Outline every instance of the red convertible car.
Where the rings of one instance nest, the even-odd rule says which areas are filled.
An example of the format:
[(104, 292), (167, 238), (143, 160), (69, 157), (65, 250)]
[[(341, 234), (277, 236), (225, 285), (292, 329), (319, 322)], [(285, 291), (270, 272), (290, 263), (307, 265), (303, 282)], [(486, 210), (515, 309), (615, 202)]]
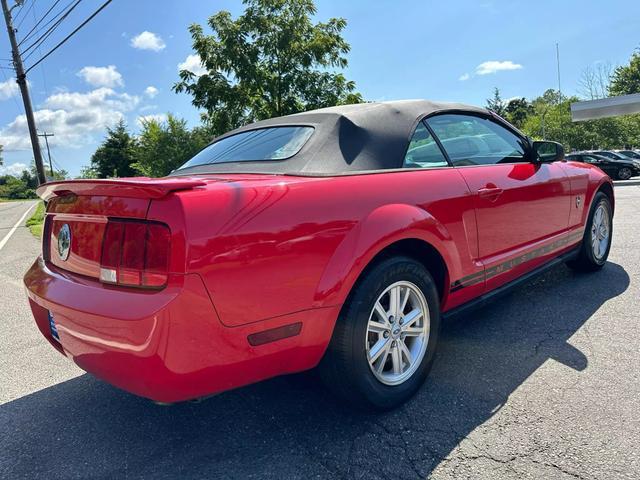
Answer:
[(89, 373), (125, 390), (164, 403), (199, 398), (276, 376), (316, 368), (329, 387), (347, 400), (368, 408), (389, 409), (408, 399), (423, 383), (433, 362), (441, 320), (481, 304), (561, 261), (583, 271), (595, 271), (604, 265), (611, 245), (614, 204), (612, 182), (601, 170), (588, 164), (565, 161), (562, 146), (551, 142), (534, 142), (490, 111), (465, 105), (422, 101), (399, 101), (336, 107), (257, 122), (221, 136), (168, 177), (69, 181), (44, 184), (37, 192), (47, 203), (42, 256), (33, 264), (24, 279), (36, 324), (50, 344)]

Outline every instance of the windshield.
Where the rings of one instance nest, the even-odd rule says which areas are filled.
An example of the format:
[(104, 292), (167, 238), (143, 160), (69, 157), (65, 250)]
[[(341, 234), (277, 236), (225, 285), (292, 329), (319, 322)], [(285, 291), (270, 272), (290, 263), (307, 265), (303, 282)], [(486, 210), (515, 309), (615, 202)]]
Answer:
[(179, 168), (183, 169), (202, 165), (235, 162), (241, 162), (279, 160), (283, 160), (291, 157), (298, 153), (313, 133), (314, 129), (310, 127), (294, 126), (296, 127), (277, 127), (265, 128), (247, 131), (221, 139), (205, 148)]

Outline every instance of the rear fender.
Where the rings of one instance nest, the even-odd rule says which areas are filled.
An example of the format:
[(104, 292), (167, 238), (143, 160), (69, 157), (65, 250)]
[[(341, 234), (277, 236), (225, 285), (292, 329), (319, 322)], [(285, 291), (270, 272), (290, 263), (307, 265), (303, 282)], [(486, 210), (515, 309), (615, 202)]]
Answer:
[(314, 306), (318, 307), (342, 304), (364, 270), (377, 255), (389, 246), (401, 240), (412, 239), (422, 240), (436, 249), (445, 261), (449, 274), (455, 278), (460, 277), (461, 263), (453, 239), (446, 228), (425, 210), (406, 204), (392, 204), (377, 208), (355, 226), (345, 237), (328, 263), (321, 278), (315, 293)]

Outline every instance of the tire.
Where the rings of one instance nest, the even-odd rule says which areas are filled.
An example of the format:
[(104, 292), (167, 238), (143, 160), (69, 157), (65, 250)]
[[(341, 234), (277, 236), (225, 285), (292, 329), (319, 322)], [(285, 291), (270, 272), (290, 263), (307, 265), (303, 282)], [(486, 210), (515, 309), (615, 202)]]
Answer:
[[(337, 321), (332, 338), (318, 370), (321, 378), (327, 387), (343, 399), (359, 408), (370, 410), (389, 410), (407, 401), (423, 384), (432, 366), (440, 329), (440, 309), (438, 293), (432, 277), (422, 264), (410, 258), (399, 256), (383, 260), (368, 271), (355, 286), (343, 308)], [(398, 305), (405, 301), (405, 295), (407, 299), (405, 309), (391, 307), (392, 298), (400, 298)], [(389, 318), (384, 323), (383, 313), (388, 316), (399, 311), (398, 318)], [(380, 308), (375, 308), (377, 302)]]
[[(598, 192), (595, 197), (591, 207), (581, 247), (577, 258), (567, 263), (574, 270), (587, 272), (596, 271), (602, 268), (606, 262), (610, 251), (613, 232), (612, 215), (611, 203), (608, 197), (602, 192)], [(600, 210), (605, 217), (602, 221), (599, 220)], [(606, 233), (606, 238), (601, 237)], [(598, 235), (595, 239), (593, 235)]]
[(630, 168), (626, 167), (621, 167), (617, 172), (617, 179), (622, 180), (627, 180), (633, 176), (633, 173)]

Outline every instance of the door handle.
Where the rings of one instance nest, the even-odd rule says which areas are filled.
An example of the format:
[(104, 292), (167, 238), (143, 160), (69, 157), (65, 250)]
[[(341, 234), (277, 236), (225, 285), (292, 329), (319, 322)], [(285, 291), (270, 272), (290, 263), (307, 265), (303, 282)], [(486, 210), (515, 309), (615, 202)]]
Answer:
[(488, 186), (478, 190), (479, 197), (489, 199), (490, 201), (494, 201), (503, 193), (503, 189), (495, 186)]

